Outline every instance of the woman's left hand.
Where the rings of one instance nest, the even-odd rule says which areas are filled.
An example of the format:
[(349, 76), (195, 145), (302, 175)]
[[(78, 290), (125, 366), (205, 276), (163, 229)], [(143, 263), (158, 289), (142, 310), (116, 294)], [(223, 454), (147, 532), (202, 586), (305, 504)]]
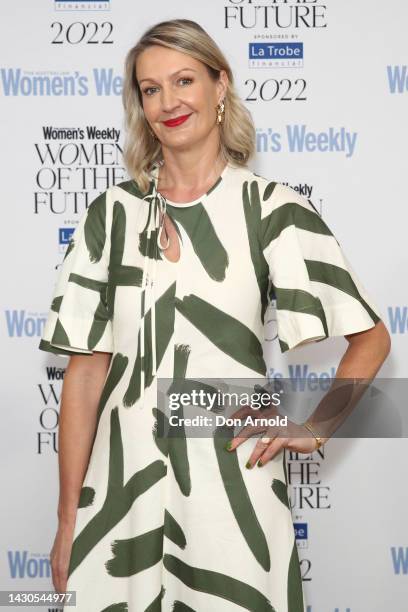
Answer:
[(233, 451), (250, 437), (263, 432), (263, 436), (259, 438), (247, 462), (246, 467), (251, 468), (256, 464), (261, 467), (281, 451), (282, 448), (286, 448), (291, 451), (309, 454), (315, 451), (317, 444), (316, 439), (309, 430), (303, 426), (292, 422), (288, 419), (287, 426), (271, 426), (265, 429), (265, 425), (256, 425), (257, 419), (270, 419), (279, 415), (275, 407), (268, 408), (260, 410), (255, 410), (249, 406), (244, 406), (232, 414), (228, 418), (244, 419), (248, 416), (252, 416), (252, 419), (255, 424), (249, 424), (242, 428), (238, 434), (227, 443), (226, 448), (229, 452)]

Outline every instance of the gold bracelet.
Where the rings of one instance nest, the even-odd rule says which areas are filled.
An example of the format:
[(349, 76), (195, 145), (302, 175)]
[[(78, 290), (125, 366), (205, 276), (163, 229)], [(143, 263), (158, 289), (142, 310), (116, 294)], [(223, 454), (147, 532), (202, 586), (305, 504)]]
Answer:
[(310, 431), (315, 438), (316, 440), (317, 445), (316, 446), (316, 450), (318, 450), (323, 444), (321, 437), (316, 434), (310, 425), (306, 421), (303, 425)]

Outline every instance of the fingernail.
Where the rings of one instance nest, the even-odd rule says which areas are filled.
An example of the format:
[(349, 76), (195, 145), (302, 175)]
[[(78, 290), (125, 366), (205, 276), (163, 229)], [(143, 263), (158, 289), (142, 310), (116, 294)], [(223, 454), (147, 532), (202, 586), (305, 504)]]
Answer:
[(263, 465), (263, 464), (261, 460), (262, 459), (260, 459), (257, 464), (258, 467), (262, 467)]
[(247, 462), (245, 467), (248, 469), (251, 469), (252, 467), (251, 463), (250, 462), (249, 460), (248, 462)]
[(230, 441), (228, 441), (225, 446), (226, 451), (227, 450), (231, 450), (232, 444), (232, 442)]

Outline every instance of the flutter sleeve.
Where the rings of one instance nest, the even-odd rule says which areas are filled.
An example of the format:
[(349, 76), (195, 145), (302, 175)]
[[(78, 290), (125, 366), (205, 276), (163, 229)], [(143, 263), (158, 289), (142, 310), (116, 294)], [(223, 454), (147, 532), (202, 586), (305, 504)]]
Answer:
[(269, 268), (270, 292), (276, 300), (276, 312), (279, 343), (282, 352), (303, 344), (335, 336), (343, 336), (372, 328), (381, 319), (379, 310), (356, 275), (337, 239), (309, 200), (290, 187), (275, 182), (267, 186), (263, 195), (261, 227), (260, 235), (264, 254)]
[(109, 205), (110, 193), (109, 189), (92, 201), (80, 220), (72, 236), (59, 271), (53, 294), (53, 298), (40, 341), (39, 349), (61, 355), (91, 354), (95, 351), (113, 352), (112, 323), (109, 316), (107, 301), (108, 269), (109, 265), (111, 209)]

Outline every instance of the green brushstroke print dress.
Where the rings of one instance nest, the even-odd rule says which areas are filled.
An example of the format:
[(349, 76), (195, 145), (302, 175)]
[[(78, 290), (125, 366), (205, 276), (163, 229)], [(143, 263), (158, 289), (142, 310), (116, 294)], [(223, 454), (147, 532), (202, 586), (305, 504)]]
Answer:
[[(158, 437), (157, 378), (258, 378), (267, 375), (262, 349), (265, 310), (271, 296), (275, 297), (279, 343), (282, 353), (302, 343), (370, 329), (381, 317), (350, 267), (335, 237), (310, 202), (290, 187), (263, 178), (248, 170), (227, 165), (217, 182), (201, 199), (185, 204), (170, 202), (157, 192), (157, 167), (152, 171), (149, 192), (141, 193), (133, 180), (109, 188), (92, 202), (75, 230), (58, 277), (40, 348), (60, 355), (91, 354), (94, 350), (113, 353), (99, 405), (96, 433), (78, 507), (67, 589), (76, 591), (78, 611), (194, 612), (303, 612), (305, 607), (291, 512), (289, 508), (284, 450), (262, 468), (244, 468), (258, 437), (251, 437), (233, 453), (224, 450), (225, 439), (217, 436), (171, 440)], [(167, 210), (177, 229), (182, 254), (177, 262), (168, 261), (158, 247), (161, 210)]]

